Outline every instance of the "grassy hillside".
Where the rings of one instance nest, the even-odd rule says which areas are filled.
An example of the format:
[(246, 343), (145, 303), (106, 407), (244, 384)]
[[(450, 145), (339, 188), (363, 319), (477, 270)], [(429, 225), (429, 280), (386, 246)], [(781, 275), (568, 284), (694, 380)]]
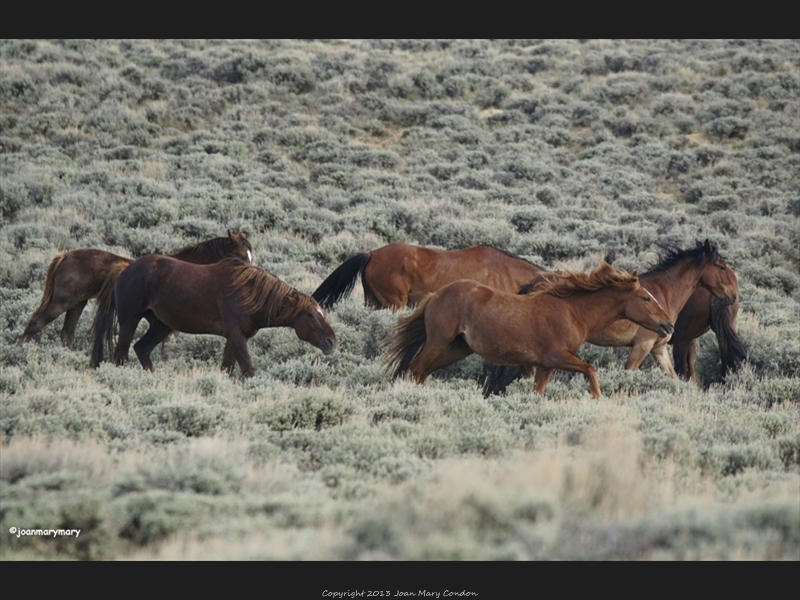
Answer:
[[(0, 59), (0, 558), (402, 559), (799, 559), (800, 545), (800, 43), (796, 40), (369, 40), (233, 41), (1, 40)], [(514, 382), (503, 397), (483, 398), (478, 381), (483, 363), (473, 356), (421, 385), (390, 381), (381, 362), (381, 347), (399, 314), (365, 308), (360, 288), (328, 314), (341, 345), (327, 358), (286, 329), (265, 329), (248, 342), (257, 375), (246, 381), (220, 373), (223, 338), (182, 334), (167, 342), (169, 357), (148, 374), (137, 363), (89, 369), (91, 301), (79, 324), (74, 351), (60, 344), (62, 316), (22, 348), (14, 345), (41, 299), (46, 268), (57, 253), (90, 246), (132, 257), (166, 251), (224, 234), (227, 229), (246, 232), (257, 264), (309, 294), (347, 256), (397, 241), (452, 249), (487, 243), (550, 267), (590, 268), (612, 251), (620, 268), (647, 270), (662, 242), (688, 247), (708, 237), (739, 276), (741, 309), (737, 329), (753, 360), (722, 383), (716, 340), (711, 332), (700, 339), (697, 384), (668, 379), (650, 357), (636, 373), (622, 370), (628, 351), (586, 346), (580, 355), (598, 367), (602, 398), (590, 401), (586, 379), (559, 373), (541, 397), (532, 395), (530, 380)], [(80, 528), (80, 536), (52, 539), (8, 534), (10, 528)]]

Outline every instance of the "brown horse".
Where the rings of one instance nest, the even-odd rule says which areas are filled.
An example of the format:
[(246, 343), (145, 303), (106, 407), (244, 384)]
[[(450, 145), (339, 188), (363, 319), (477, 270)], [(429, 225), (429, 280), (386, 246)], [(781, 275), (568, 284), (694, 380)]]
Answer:
[(393, 243), (370, 252), (354, 255), (345, 261), (328, 276), (312, 295), (325, 308), (329, 308), (352, 291), (357, 277), (361, 275), (366, 304), (376, 308), (387, 308), (398, 310), (418, 304), (424, 297), (446, 285), (460, 279), (471, 279), (500, 290), (515, 291), (545, 270), (525, 260), (489, 246), (476, 246), (460, 250), (441, 250), (399, 243)]
[(696, 381), (695, 359), (698, 344), (697, 339), (711, 329), (716, 334), (721, 362), (720, 374), (723, 379), (730, 373), (736, 371), (742, 362), (748, 358), (747, 350), (737, 333), (735, 326), (739, 308), (739, 298), (732, 304), (727, 305), (714, 297), (704, 288), (698, 288), (681, 311), (675, 324), (675, 331), (669, 343), (673, 345), (673, 357), (675, 370), (679, 377)]
[[(651, 270), (641, 276), (641, 285), (659, 301), (673, 321), (677, 320), (686, 308), (688, 299), (699, 290), (705, 290), (728, 304), (736, 302), (738, 298), (738, 284), (735, 275), (720, 256), (716, 247), (706, 239), (705, 243), (698, 242), (695, 248), (683, 250), (670, 246), (662, 246), (663, 253)], [(626, 320), (620, 320), (590, 337), (587, 342), (600, 346), (632, 347), (625, 368), (631, 370), (638, 369), (648, 353), (652, 354), (659, 366), (672, 377), (677, 377), (667, 350), (668, 339), (661, 338), (652, 332)], [(523, 374), (519, 371), (500, 366), (489, 367), (484, 383), (484, 395), (503, 392), (509, 383)], [(519, 289), (523, 294), (538, 288), (538, 278)], [(691, 333), (688, 328), (683, 327), (684, 335)], [(692, 305), (688, 310), (696, 310)]]
[[(124, 364), (138, 323), (150, 310), (154, 316), (150, 321), (150, 328), (133, 347), (144, 369), (153, 370), (150, 354), (154, 347), (174, 331), (198, 334), (215, 334), (226, 338), (222, 368), (231, 373), (237, 361), (244, 376), (252, 376), (255, 371), (247, 349), (247, 340), (263, 327), (292, 327), (300, 339), (320, 348), (327, 356), (337, 345), (336, 336), (316, 301), (266, 271), (237, 259), (228, 259), (209, 265), (196, 265), (160, 255), (148, 255), (137, 260), (120, 275), (115, 284), (114, 294), (119, 323), (119, 337), (115, 352), (116, 365)], [(113, 311), (98, 313), (99, 321), (95, 334), (100, 336), (113, 327)]]
[(522, 295), (499, 291), (471, 280), (463, 280), (447, 285), (422, 302), (415, 312), (399, 321), (388, 347), (388, 367), (394, 367), (394, 378), (408, 372), (415, 381), (423, 383), (431, 373), (463, 359), (474, 352), (495, 363), (522, 366), (528, 376), (535, 372), (535, 391), (542, 394), (555, 368), (582, 372), (589, 381), (592, 398), (601, 396), (596, 369), (575, 355), (584, 342), (619, 319), (627, 319), (664, 337), (673, 331), (671, 319), (651, 293), (642, 287), (635, 272), (631, 274), (616, 269), (603, 261), (596, 270), (588, 274), (566, 272), (544, 274), (535, 292)]
[[(41, 302), (30, 318), (22, 335), (18, 341), (17, 346), (24, 344), (65, 311), (66, 315), (60, 335), (62, 342), (67, 348), (72, 349), (78, 321), (89, 299), (97, 298), (109, 277), (115, 276), (135, 260), (97, 249), (79, 249), (60, 254), (53, 259), (48, 268)], [(184, 261), (199, 264), (209, 264), (226, 257), (237, 256), (252, 262), (252, 247), (242, 232), (236, 235), (229, 231), (227, 237), (220, 237), (175, 251), (171, 256)]]

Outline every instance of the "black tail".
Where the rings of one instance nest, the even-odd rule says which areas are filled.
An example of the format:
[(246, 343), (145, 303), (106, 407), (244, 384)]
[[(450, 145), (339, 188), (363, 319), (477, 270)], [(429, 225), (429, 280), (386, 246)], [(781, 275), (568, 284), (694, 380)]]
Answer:
[(313, 293), (312, 297), (324, 308), (329, 309), (337, 302), (351, 293), (357, 278), (363, 271), (370, 259), (370, 253), (360, 253), (349, 258), (332, 272)]
[(723, 380), (728, 373), (733, 373), (737, 371), (743, 361), (748, 359), (748, 352), (735, 330), (730, 306), (723, 303), (716, 298), (713, 298), (711, 308), (711, 328), (716, 335), (720, 352), (721, 364), (721, 375)]
[(523, 371), (521, 367), (517, 366), (507, 366), (494, 364), (488, 361), (484, 361), (483, 376), (483, 396), (488, 397), (492, 395), (504, 394), (508, 386), (513, 382), (523, 377)]
[(97, 298), (95, 312), (91, 329), (91, 336), (93, 343), (90, 366), (96, 369), (104, 357), (104, 345), (108, 350), (109, 357), (113, 353), (115, 344), (114, 335), (116, 320), (116, 310), (114, 288), (119, 275), (129, 265), (116, 265), (105, 281)]

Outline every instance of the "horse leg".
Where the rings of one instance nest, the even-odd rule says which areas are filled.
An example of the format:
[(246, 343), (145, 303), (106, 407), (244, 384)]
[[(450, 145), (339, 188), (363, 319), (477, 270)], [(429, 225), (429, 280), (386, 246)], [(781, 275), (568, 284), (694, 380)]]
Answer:
[(32, 315), (22, 335), (16, 345), (20, 346), (31, 339), (43, 329), (47, 325), (68, 309), (68, 307), (58, 302), (51, 302), (42, 308), (36, 310)]
[(150, 356), (153, 349), (160, 343), (168, 337), (172, 329), (157, 319), (153, 318), (150, 322), (150, 326), (146, 333), (134, 345), (134, 350), (143, 368), (153, 372), (153, 365)]
[(236, 362), (236, 358), (232, 344), (226, 340), (226, 342), (223, 353), (222, 368), (227, 374), (231, 375), (235, 366)]
[[(169, 359), (169, 357), (166, 345), (167, 337), (161, 344), (161, 358), (163, 362), (167, 362)], [(173, 331), (172, 334), (177, 336), (177, 332)]]
[(697, 338), (695, 338), (687, 345), (686, 356), (687, 372), (690, 380), (696, 383), (697, 381), (697, 374), (695, 368), (696, 356), (698, 344)]
[(223, 356), (223, 367), (226, 363), (226, 352), (229, 357), (229, 352), (228, 347), (230, 346), (235, 357), (241, 369), (243, 377), (252, 377), (256, 372), (251, 360), (247, 347), (247, 339), (240, 331), (226, 336), (227, 340), (226, 347)]
[(646, 357), (651, 351), (655, 342), (652, 338), (646, 339), (637, 339), (633, 345), (625, 366), (626, 370), (635, 370), (639, 368)]
[(539, 368), (529, 367), (525, 369), (525, 374), (528, 378), (533, 371), (534, 373), (534, 389), (537, 394), (543, 394), (547, 384), (549, 381), (555, 369), (551, 368), (545, 368), (541, 367)]
[(427, 368), (424, 377), (427, 378), (431, 373), (444, 368), (461, 360), (474, 353), (462, 336), (457, 336), (447, 347)]
[(464, 341), (463, 345), (469, 353), (461, 355), (465, 348), (453, 344), (456, 339), (438, 338), (433, 339), (429, 336), (420, 352), (411, 363), (408, 370), (413, 380), (421, 384), (436, 370), (451, 364), (473, 352)]
[(139, 314), (133, 317), (127, 317), (118, 311), (119, 331), (117, 343), (114, 354), (114, 363), (119, 366), (123, 365), (127, 362), (129, 350), (138, 324), (143, 317), (144, 313)]
[(674, 341), (673, 346), (673, 362), (676, 373), (680, 378), (685, 379), (690, 378), (689, 371), (690, 368), (688, 359), (689, 347), (693, 341), (685, 342)]
[(63, 345), (69, 349), (72, 350), (78, 321), (88, 301), (89, 300), (85, 300), (66, 311), (65, 320), (60, 335)]
[(657, 363), (670, 377), (674, 378), (678, 377), (669, 355), (666, 343), (654, 346), (651, 352)]
[[(567, 350), (564, 350), (560, 353), (546, 356), (547, 364), (546, 369), (560, 369), (579, 372), (583, 373), (589, 382), (592, 398), (599, 398), (601, 394), (596, 369)], [(539, 371), (544, 370), (541, 366), (537, 371), (537, 376)]]

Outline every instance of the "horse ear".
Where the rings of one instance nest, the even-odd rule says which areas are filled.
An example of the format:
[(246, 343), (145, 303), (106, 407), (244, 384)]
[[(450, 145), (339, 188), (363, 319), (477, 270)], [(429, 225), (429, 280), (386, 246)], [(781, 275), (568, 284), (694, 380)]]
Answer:
[(704, 244), (704, 248), (706, 253), (711, 253), (714, 249), (713, 245), (710, 243), (709, 239), (706, 239)]
[(701, 247), (703, 244), (699, 241), (696, 240), (696, 247)]
[(638, 278), (638, 269), (633, 271), (632, 270), (631, 274), (633, 277)]
[(237, 243), (237, 239), (234, 235), (230, 229), (228, 229), (227, 232), (228, 237), (231, 242), (236, 243)]

